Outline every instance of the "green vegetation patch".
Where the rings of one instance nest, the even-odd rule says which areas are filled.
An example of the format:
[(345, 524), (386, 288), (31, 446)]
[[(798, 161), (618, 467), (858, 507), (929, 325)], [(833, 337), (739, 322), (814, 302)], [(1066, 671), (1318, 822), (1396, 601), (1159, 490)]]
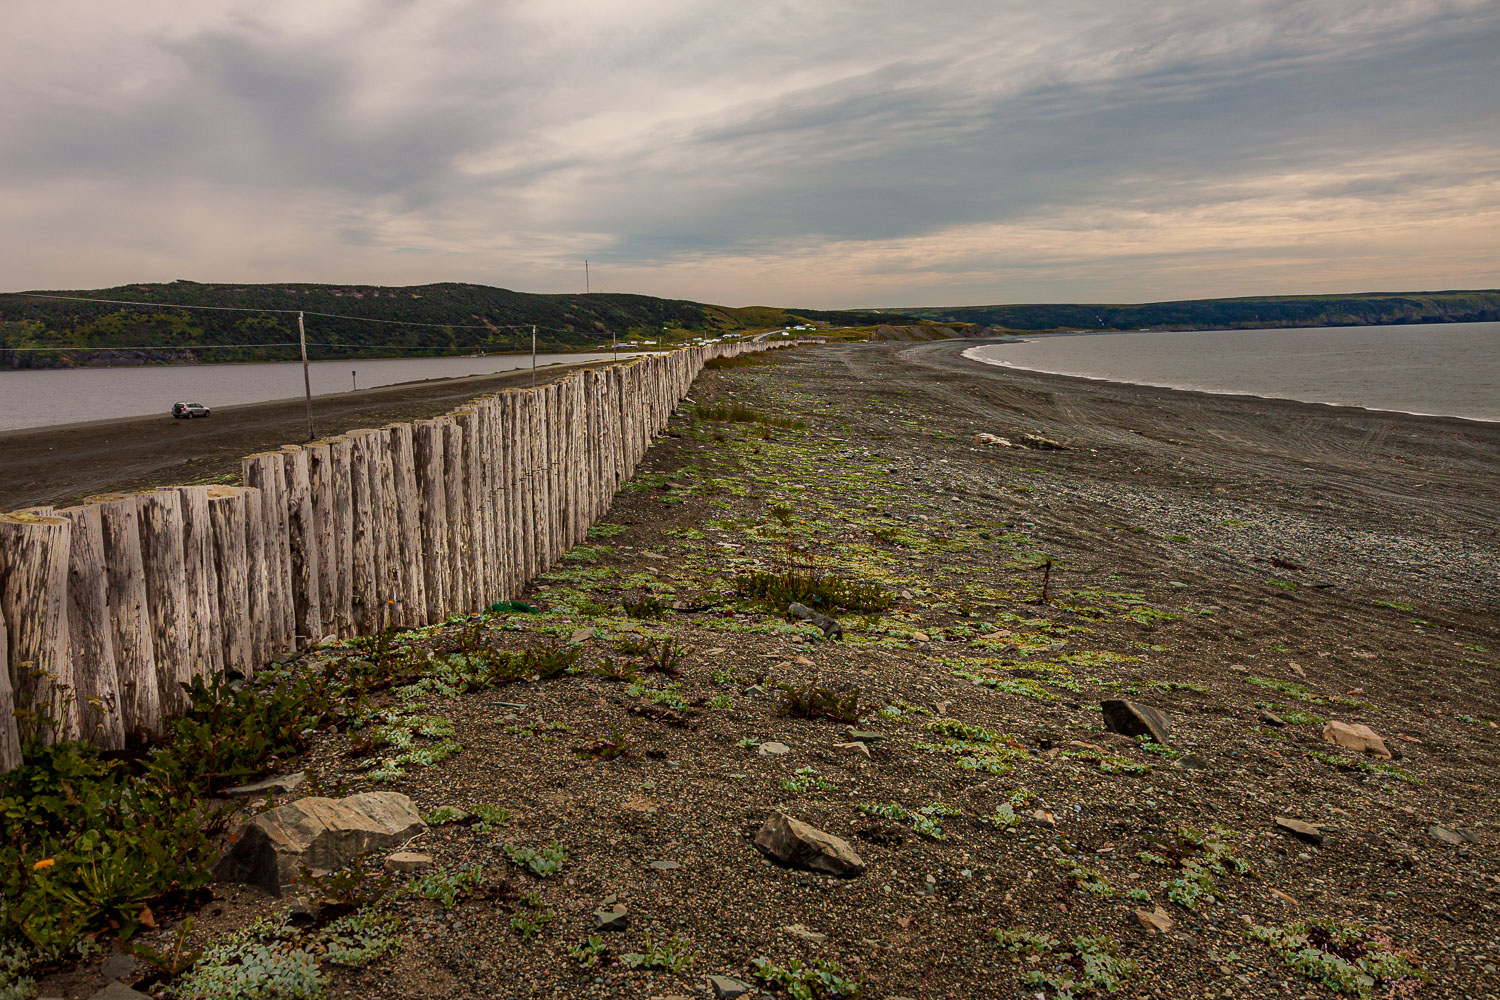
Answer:
[(1410, 996), (1430, 977), (1418, 968), (1411, 952), (1396, 948), (1390, 936), (1355, 924), (1311, 920), (1293, 922), (1280, 927), (1252, 925), (1249, 929), (1250, 938), (1272, 947), (1288, 967), (1336, 992), (1349, 996), (1370, 997), (1378, 987), (1388, 996)]

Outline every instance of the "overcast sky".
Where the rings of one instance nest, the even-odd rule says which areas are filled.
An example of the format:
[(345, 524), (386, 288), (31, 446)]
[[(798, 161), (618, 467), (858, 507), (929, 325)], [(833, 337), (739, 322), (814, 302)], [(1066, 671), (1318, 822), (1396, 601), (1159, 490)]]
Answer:
[(1050, 301), (1129, 301), (1225, 295), (1500, 286), (1500, 0), (980, 0), (976, 2), (611, 0), (3, 0), (0, 37), (0, 289), (100, 287), (134, 281), (479, 282), (530, 291), (582, 291), (587, 257), (596, 291), (630, 291), (727, 303), (838, 307)]

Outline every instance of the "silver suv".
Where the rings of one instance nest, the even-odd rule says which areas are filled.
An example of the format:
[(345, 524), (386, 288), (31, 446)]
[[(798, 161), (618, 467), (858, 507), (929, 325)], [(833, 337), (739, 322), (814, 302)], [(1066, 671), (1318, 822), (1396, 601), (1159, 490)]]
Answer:
[(183, 418), (206, 417), (210, 416), (210, 409), (202, 403), (194, 402), (175, 402), (171, 410), (173, 418)]

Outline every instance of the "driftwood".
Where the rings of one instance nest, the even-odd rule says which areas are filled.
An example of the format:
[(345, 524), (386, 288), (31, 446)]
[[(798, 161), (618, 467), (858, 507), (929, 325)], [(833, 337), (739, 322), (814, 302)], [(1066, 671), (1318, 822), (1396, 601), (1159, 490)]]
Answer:
[(252, 668), (256, 668), (272, 659), (270, 632), (270, 595), (267, 588), (269, 574), (266, 565), (264, 499), (260, 489), (246, 487), (245, 497), (246, 509), (246, 560), (247, 594), (251, 626)]
[(443, 421), (444, 457), (446, 470), (445, 495), (449, 550), (448, 568), (450, 573), (448, 591), (452, 608), (458, 611), (474, 611), (468, 556), (472, 526), (467, 499), (466, 462), (464, 448), (464, 434), (456, 419), (450, 416)]
[(87, 498), (100, 512), (106, 597), (123, 727), (127, 735), (155, 731), (162, 720), (151, 620), (148, 608), (136, 494), (112, 493)]
[(332, 479), (331, 528), (333, 543), (336, 589), (335, 598), (331, 606), (334, 625), (332, 631), (342, 638), (356, 634), (353, 607), (353, 513), (351, 468), (353, 443), (346, 435), (329, 440)]
[(320, 634), (315, 639), (337, 636), (337, 614), (340, 586), (334, 510), (335, 497), (333, 461), (331, 443), (327, 441), (315, 441), (302, 446), (309, 459), (309, 476), (319, 581)]
[(55, 515), (70, 522), (67, 619), (80, 735), (101, 748), (113, 750), (125, 747), (125, 732), (108, 598), (106, 559), (101, 513), (97, 504), (87, 504), (58, 510)]
[(346, 435), (352, 443), (350, 472), (351, 492), (351, 566), (352, 612), (355, 628), (359, 633), (370, 634), (380, 629), (383, 604), (380, 595), (381, 589), (377, 576), (375, 511), (377, 504), (371, 488), (372, 480), (370, 469), (372, 430), (357, 430)]

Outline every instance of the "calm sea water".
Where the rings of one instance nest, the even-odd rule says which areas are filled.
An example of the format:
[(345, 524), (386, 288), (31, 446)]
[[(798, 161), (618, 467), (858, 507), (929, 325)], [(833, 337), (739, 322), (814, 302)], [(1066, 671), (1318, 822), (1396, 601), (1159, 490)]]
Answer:
[(964, 352), (967, 357), (987, 363), (1071, 376), (1226, 394), (1241, 394), (1500, 422), (1500, 323), (1478, 323), (1270, 330), (1048, 335), (1021, 343), (981, 346)]
[[(305, 386), (300, 362), (67, 369), (38, 371), (0, 370), (0, 430), (156, 414), (167, 415), (175, 401), (203, 402), (209, 408), (303, 396)], [(531, 366), (531, 355), (500, 355), (477, 358), (395, 359), (312, 362), (309, 367), (313, 395), (326, 395), (350, 390), (356, 382), (360, 389), (420, 380), (497, 373)], [(538, 354), (537, 365), (609, 359), (612, 353)]]

